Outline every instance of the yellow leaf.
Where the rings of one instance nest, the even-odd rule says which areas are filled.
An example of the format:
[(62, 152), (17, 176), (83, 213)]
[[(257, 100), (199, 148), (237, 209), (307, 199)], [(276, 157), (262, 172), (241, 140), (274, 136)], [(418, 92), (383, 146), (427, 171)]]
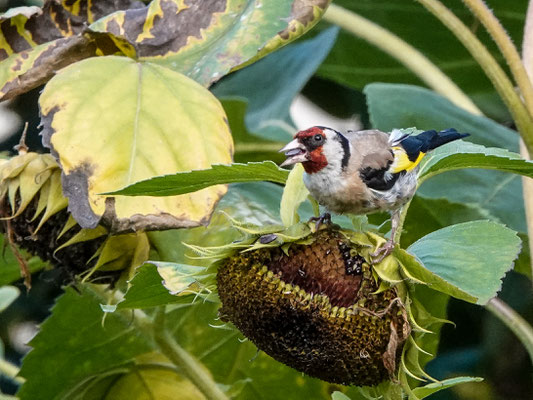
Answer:
[(88, 59), (65, 68), (47, 84), (40, 99), (43, 128), (43, 141), (57, 156), (63, 172), (63, 192), (69, 199), (69, 210), (83, 228), (93, 228), (103, 219), (113, 232), (121, 232), (198, 226), (207, 223), (216, 203), (226, 191), (226, 186), (218, 185), (185, 195), (155, 198), (146, 196), (141, 197), (105, 196), (98, 194), (117, 190), (135, 182), (156, 176), (191, 170), (209, 168), (213, 164), (232, 162), (233, 143), (223, 108), (218, 101), (208, 90), (184, 75), (150, 63), (142, 63), (123, 57), (110, 56)]

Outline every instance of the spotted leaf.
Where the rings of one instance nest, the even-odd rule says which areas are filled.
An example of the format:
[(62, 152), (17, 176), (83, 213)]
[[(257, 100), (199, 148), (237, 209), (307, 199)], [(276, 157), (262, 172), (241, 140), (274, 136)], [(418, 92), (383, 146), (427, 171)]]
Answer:
[(86, 228), (97, 226), (101, 219), (115, 232), (120, 232), (143, 229), (160, 229), (197, 226), (208, 222), (214, 206), (227, 189), (219, 184), (193, 193), (165, 198), (139, 197), (112, 197), (99, 194), (116, 190), (137, 181), (156, 176), (191, 170), (209, 168), (212, 164), (232, 162), (233, 144), (223, 109), (218, 101), (209, 91), (183, 75), (154, 64), (137, 62), (125, 57), (108, 56), (87, 59), (65, 68), (47, 84), (40, 99), (43, 128), (43, 141), (57, 158), (63, 171), (62, 181), (64, 194), (69, 198), (69, 209), (79, 224)]
[(185, 74), (206, 86), (219, 79), (233, 68), (255, 60), (296, 38), (308, 30), (317, 22), (329, 3), (329, 0), (273, 0), (267, 1), (245, 0), (215, 0), (205, 1), (183, 0), (155, 0), (142, 9), (120, 11), (101, 19), (91, 26), (94, 31), (108, 32), (133, 44), (140, 58), (169, 67)]

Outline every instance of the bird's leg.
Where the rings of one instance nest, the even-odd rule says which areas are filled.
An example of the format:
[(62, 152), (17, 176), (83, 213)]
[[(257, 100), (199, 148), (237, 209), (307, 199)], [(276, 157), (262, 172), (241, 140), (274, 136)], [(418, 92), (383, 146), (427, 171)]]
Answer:
[(312, 217), (310, 218), (310, 222), (316, 222), (315, 229), (317, 232), (321, 224), (331, 224), (331, 216), (329, 213), (325, 212), (318, 217)]
[(394, 249), (395, 245), (395, 234), (397, 229), (399, 225), (400, 215), (400, 210), (396, 210), (391, 213), (391, 230), (390, 239), (383, 245), (373, 253), (371, 255), (373, 263), (376, 264), (382, 261), (386, 257), (391, 254)]

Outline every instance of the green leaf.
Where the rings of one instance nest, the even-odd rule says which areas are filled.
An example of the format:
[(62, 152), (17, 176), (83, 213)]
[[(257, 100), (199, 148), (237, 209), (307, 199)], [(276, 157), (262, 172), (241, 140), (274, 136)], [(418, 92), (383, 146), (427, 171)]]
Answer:
[(0, 312), (1, 312), (8, 307), (11, 303), (17, 299), (20, 293), (19, 289), (15, 287), (11, 286), (2, 286), (4, 287), (0, 287)]
[(447, 227), (431, 233), (420, 239), (409, 247), (408, 251), (416, 256), (429, 271), (450, 285), (467, 294), (470, 299), (457, 293), (453, 293), (439, 281), (429, 286), (434, 289), (442, 291), (456, 297), (479, 304), (484, 304), (497, 294), (501, 287), (501, 280), (506, 272), (510, 270), (521, 248), (521, 241), (515, 232), (500, 224), (488, 221), (474, 221)]
[(474, 220), (496, 219), (486, 209), (478, 205), (472, 204), (451, 202), (446, 199), (437, 199), (427, 198), (417, 193), (412, 200), (402, 229), (401, 242), (403, 248), (406, 248), (420, 238), (432, 232), (447, 226)]
[(457, 377), (455, 378), (447, 379), (440, 382), (430, 383), (424, 386), (413, 389), (413, 393), (420, 399), (426, 398), (432, 394), (437, 392), (454, 386), (461, 383), (475, 382), (479, 382), (483, 381), (483, 378), (477, 377)]
[(197, 193), (167, 199), (118, 197), (112, 200), (100, 193), (113, 191), (137, 181), (160, 175), (209, 167), (213, 164), (231, 162), (232, 141), (223, 110), (217, 99), (204, 88), (185, 76), (154, 64), (140, 63), (125, 57), (99, 57), (85, 60), (65, 68), (47, 84), (40, 98), (43, 128), (43, 141), (57, 156), (63, 172), (62, 182), (65, 195), (69, 198), (69, 210), (80, 225), (85, 228), (95, 227), (103, 216), (114, 232), (148, 229), (159, 229), (197, 226), (207, 223), (216, 203), (226, 191), (225, 186), (213, 186)]
[(280, 215), (284, 226), (288, 227), (299, 222), (298, 208), (306, 200), (309, 195), (309, 192), (305, 186), (303, 180), (303, 176), (304, 170), (302, 165), (298, 164), (290, 171), (281, 201), (281, 206)]
[(462, 141), (457, 141), (436, 149), (427, 156), (427, 160), (420, 169), (419, 176), (422, 181), (432, 176), (448, 171), (465, 168), (478, 168), (491, 169), (518, 174), (530, 177), (533, 177), (533, 162), (524, 160), (519, 154), (513, 153), (501, 148), (489, 148), (479, 145)]
[(248, 103), (247, 112), (245, 118), (245, 129), (262, 138), (271, 140), (286, 141), (291, 139), (295, 131), (294, 125), (289, 115), (289, 108), (295, 96), (300, 93), (304, 86), (314, 73), (335, 42), (338, 29), (329, 29), (312, 39), (292, 44), (274, 53), (246, 68), (229, 75), (214, 86), (213, 93), (222, 100), (234, 99), (240, 99)]
[(214, 165), (209, 169), (185, 172), (172, 175), (157, 177), (144, 181), (136, 183), (118, 191), (106, 193), (107, 194), (134, 196), (171, 196), (193, 192), (213, 185), (242, 182), (267, 181), (279, 183), (285, 183), (290, 172), (280, 168), (274, 163), (270, 161), (265, 161), (257, 163), (222, 165)]
[(179, 297), (170, 294), (168, 290), (162, 285), (162, 278), (154, 264), (148, 263), (137, 269), (137, 273), (130, 282), (130, 286), (125, 295), (124, 300), (117, 305), (117, 309), (134, 308), (140, 309), (187, 301), (192, 301), (183, 296)]
[(223, 0), (198, 2), (192, 7), (179, 0), (155, 0), (141, 9), (116, 12), (92, 24), (89, 28), (102, 32), (109, 32), (133, 44), (140, 59), (156, 63), (185, 74), (203, 85), (207, 86), (229, 72), (233, 68), (264, 55), (299, 36), (312, 27), (320, 17), (329, 1), (297, 0), (293, 1), (279, 0), (258, 3), (251, 0)]
[(26, 380), (17, 394), (21, 400), (44, 398), (52, 400), (71, 398), (77, 386), (90, 377), (100, 374), (129, 362), (135, 357), (150, 350), (147, 340), (141, 336), (131, 322), (117, 314), (107, 314), (105, 321), (99, 305), (102, 300), (87, 288), (82, 288), (82, 295), (69, 288), (52, 309), (52, 315), (42, 324), (40, 332), (30, 343), (32, 349), (24, 359), (20, 374)]
[(466, 132), (471, 134), (468, 140), (481, 145), (492, 147), (503, 147), (514, 152), (518, 150), (518, 133), (485, 117), (474, 115), (458, 107), (445, 98), (430, 90), (415, 86), (400, 84), (373, 83), (365, 87), (364, 92), (367, 96), (367, 100), (371, 123), (374, 128), (386, 131), (390, 131), (395, 128), (415, 127), (421, 130), (441, 130), (449, 128), (454, 128), (461, 132)]
[[(21, 269), (16, 257), (9, 246), (5, 245), (5, 235), (0, 235), (0, 248), (3, 249), (3, 253), (0, 257), (0, 286), (7, 285), (21, 279)], [(31, 273), (37, 272), (45, 267), (46, 263), (41, 260), (37, 257), (29, 257), (25, 251), (21, 251), (22, 256), (26, 259), (28, 268)]]

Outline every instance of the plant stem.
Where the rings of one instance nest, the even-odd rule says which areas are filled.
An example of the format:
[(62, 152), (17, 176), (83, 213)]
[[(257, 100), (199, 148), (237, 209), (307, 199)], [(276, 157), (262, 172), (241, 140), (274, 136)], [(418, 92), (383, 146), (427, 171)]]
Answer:
[(485, 307), (506, 325), (518, 338), (522, 343), (528, 352), (531, 360), (533, 361), (533, 329), (524, 318), (523, 318), (504, 302), (500, 299), (495, 297), (488, 301)]
[(479, 64), (496, 89), (512, 115), (515, 123), (531, 154), (533, 151), (533, 122), (524, 104), (516, 92), (512, 83), (498, 63), (486, 48), (459, 18), (458, 18), (446, 7), (438, 0), (416, 0), (421, 4), (445, 25), (461, 42), (465, 46), (472, 56)]
[(355, 13), (334, 4), (331, 4), (324, 15), (325, 20), (341, 27), (356, 36), (360, 37), (383, 51), (393, 57), (417, 75), (421, 80), (434, 90), (447, 98), (458, 106), (476, 115), (481, 115), (481, 112), (468, 96), (467, 96), (434, 64), (420, 52), (412, 46), (391, 32), (359, 15)]
[[(145, 312), (139, 309), (133, 309), (134, 318), (133, 320), (135, 325), (140, 332), (149, 339), (153, 339), (154, 346), (158, 347), (162, 354), (168, 358), (179, 370), (182, 375), (188, 379), (200, 390), (207, 400), (229, 400), (227, 396), (220, 390), (216, 383), (209, 374), (207, 368), (196, 359), (178, 344), (170, 334), (165, 325), (165, 308), (161, 306), (158, 310), (154, 319), (150, 318)], [(103, 288), (93, 285), (92, 290), (104, 299), (103, 303), (107, 303), (111, 295), (113, 298), (113, 303), (118, 303), (121, 299), (117, 291), (112, 293), (108, 292)], [(126, 324), (131, 324), (131, 314), (126, 310), (116, 310), (115, 314), (121, 316)]]
[(21, 377), (17, 376), (20, 370), (17, 366), (13, 364), (2, 358), (0, 358), (0, 375), (3, 375), (9, 378), (13, 381), (19, 384), (23, 384), (25, 381), (25, 379)]
[(394, 237), (391, 237), (394, 243), (398, 243), (399, 245), (401, 235), (403, 230), (403, 227), (407, 213), (411, 203), (412, 199), (408, 201), (408, 203), (404, 205), (400, 211), (400, 218), (395, 232)]
[(533, 116), (533, 87), (521, 59), (520, 55), (509, 36), (500, 22), (493, 13), (482, 0), (462, 0), (477, 18), (484, 26), (492, 37), (503, 55), (518, 86), (525, 102), (526, 107), (530, 115)]
[(164, 355), (169, 358), (192, 383), (195, 384), (208, 400), (228, 400), (228, 397), (221, 391), (203, 366), (176, 342), (165, 327), (165, 310), (162, 306), (157, 313), (153, 325), (153, 335), (155, 341)]
[[(522, 55), (524, 67), (530, 78), (533, 79), (533, 1), (530, 1), (528, 7), (525, 24), (523, 41), (522, 46)], [(529, 242), (529, 248), (533, 250), (533, 179), (522, 176), (524, 204), (526, 213), (526, 218)], [(520, 143), (520, 154), (526, 159), (531, 159), (531, 151), (530, 153), (522, 140)], [(530, 257), (530, 263), (532, 270), (532, 277), (533, 275), (533, 257)]]

